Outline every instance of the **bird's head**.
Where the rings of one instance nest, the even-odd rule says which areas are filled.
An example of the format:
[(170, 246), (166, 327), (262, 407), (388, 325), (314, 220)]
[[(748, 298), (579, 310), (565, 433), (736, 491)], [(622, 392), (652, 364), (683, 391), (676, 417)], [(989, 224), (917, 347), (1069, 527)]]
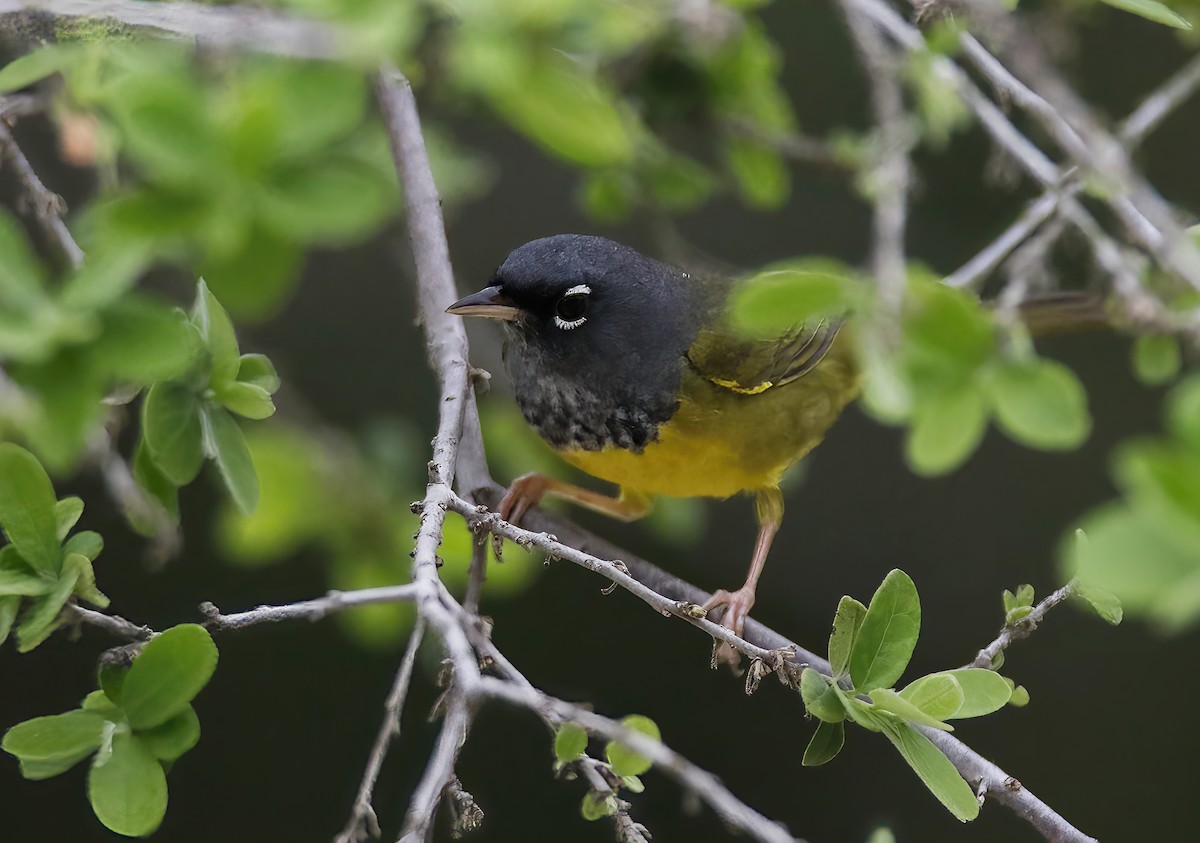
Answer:
[(496, 271), (486, 288), (455, 303), (447, 311), (464, 316), (481, 316), (503, 321), (517, 354), (528, 354), (556, 367), (582, 366), (581, 377), (595, 371), (594, 367), (620, 359), (640, 358), (643, 366), (666, 356), (678, 362), (696, 331), (699, 290), (682, 271), (646, 257), (631, 248), (601, 237), (567, 234), (532, 241), (515, 249)]

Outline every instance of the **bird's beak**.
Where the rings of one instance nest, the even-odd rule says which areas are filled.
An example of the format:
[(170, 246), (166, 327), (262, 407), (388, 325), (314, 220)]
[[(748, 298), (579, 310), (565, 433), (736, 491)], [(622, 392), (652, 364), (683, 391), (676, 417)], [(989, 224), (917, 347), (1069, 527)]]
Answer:
[(501, 286), (495, 285), (487, 287), (456, 302), (446, 309), (448, 313), (463, 316), (484, 317), (508, 321), (515, 321), (521, 317), (522, 312), (509, 297), (505, 295)]

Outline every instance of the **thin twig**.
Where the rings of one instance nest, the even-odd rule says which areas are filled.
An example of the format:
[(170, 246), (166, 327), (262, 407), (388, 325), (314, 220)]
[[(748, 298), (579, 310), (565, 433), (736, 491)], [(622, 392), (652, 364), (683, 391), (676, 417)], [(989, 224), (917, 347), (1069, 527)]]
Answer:
[(858, 15), (848, 2), (842, 2), (846, 21), (869, 79), (872, 110), (877, 129), (878, 160), (873, 171), (870, 189), (873, 207), (872, 267), (885, 313), (893, 323), (902, 306), (907, 276), (905, 238), (908, 192), (911, 179), (908, 151), (913, 139), (900, 85), (900, 69), (891, 49), (876, 28), (876, 23)]
[(330, 59), (351, 57), (348, 48), (332, 25), (298, 18), (273, 10), (243, 6), (214, 6), (185, 2), (147, 2), (143, 0), (0, 0), (0, 14), (29, 10), (60, 16), (113, 20), (132, 27), (152, 29), (158, 34), (189, 40), (205, 46), (241, 50), (301, 59)]
[(441, 637), (453, 664), (453, 688), (435, 751), (409, 804), (401, 837), (420, 842), (431, 824), (475, 712), (468, 699), (479, 678), (478, 660), (465, 632), (441, 600), (437, 550), (442, 538), (445, 515), (453, 494), (451, 490), (471, 385), (465, 332), (458, 320), (444, 311), (454, 301), (454, 284), (437, 189), (434, 183), (411, 84), (396, 69), (389, 68), (379, 72), (376, 89), (397, 170), (404, 189), (408, 229), (417, 269), (419, 318), (424, 330), (429, 361), (440, 385), (439, 422), (429, 466), (429, 478), (414, 555), (413, 581), (422, 588), (417, 608)]
[(424, 631), (424, 620), (418, 616), (386, 702), (384, 717), (370, 752), (351, 815), (344, 829), (335, 839), (335, 843), (362, 843), (368, 835), (379, 838), (381, 831), (373, 805), (373, 793), (385, 757), (392, 743), (400, 734), (402, 713), (410, 684), (416, 657)]
[[(524, 520), (534, 529), (544, 531), (540, 535), (514, 528), (501, 521), (484, 518), (480, 523), (488, 529), (504, 529), (507, 537), (518, 535), (565, 559), (597, 572), (624, 586), (624, 579), (599, 557), (621, 558), (642, 587), (657, 591), (657, 597), (646, 600), (652, 605), (657, 601), (662, 605), (701, 604), (711, 595), (701, 589), (559, 517), (534, 509), (526, 513)], [(1094, 839), (1080, 831), (1000, 767), (984, 758), (951, 734), (931, 729), (922, 729), (943, 751), (965, 779), (977, 788), (982, 785), (989, 797), (1006, 806), (1049, 840), (1073, 843), (1095, 843)], [(730, 636), (724, 640), (746, 655), (793, 653), (790, 664), (796, 667), (811, 667), (827, 675), (830, 669), (827, 660), (751, 618), (747, 620), (742, 639)], [(579, 555), (589, 556), (577, 548), (586, 548), (596, 556), (579, 560)], [(548, 538), (550, 531), (561, 538), (556, 542)], [(486, 497), (498, 499), (498, 489)], [(697, 622), (710, 634), (715, 633)]]
[(997, 657), (1015, 641), (1027, 638), (1034, 632), (1050, 610), (1064, 602), (1075, 593), (1077, 583), (1073, 580), (1052, 593), (1041, 601), (1025, 617), (1013, 624), (1004, 626), (996, 638), (988, 645), (980, 650), (976, 658), (964, 667), (985, 668), (991, 669)]
[(706, 802), (725, 822), (758, 840), (770, 843), (796, 843), (796, 839), (782, 827), (742, 803), (710, 773), (706, 772), (664, 744), (623, 726), (618, 722), (578, 706), (550, 696), (535, 689), (524, 688), (490, 677), (482, 677), (478, 690), (482, 695), (511, 703), (535, 712), (552, 721), (575, 723), (589, 732), (610, 740), (617, 740), (635, 752), (653, 761), (657, 769), (678, 781), (683, 788)]
[(69, 266), (76, 269), (83, 264), (84, 255), (67, 228), (61, 216), (64, 209), (62, 198), (49, 190), (42, 182), (14, 138), (10, 129), (4, 121), (0, 119), (0, 151), (5, 159), (12, 165), (28, 199), (32, 217)]
[(205, 626), (214, 631), (236, 630), (260, 624), (297, 620), (318, 621), (333, 613), (360, 606), (384, 603), (411, 602), (418, 598), (421, 589), (411, 584), (347, 591), (332, 591), (323, 597), (289, 604), (260, 606), (248, 611), (231, 614), (223, 614), (211, 603), (201, 603), (200, 610), (205, 617)]
[(1196, 55), (1186, 64), (1143, 100), (1135, 110), (1121, 123), (1117, 135), (1131, 153), (1161, 124), (1163, 120), (1195, 94), (1200, 87), (1200, 55)]
[(147, 641), (156, 635), (155, 631), (147, 626), (139, 625), (120, 616), (90, 609), (73, 604), (69, 604), (63, 608), (71, 619), (103, 630), (119, 638), (134, 641)]
[(472, 695), (468, 690), (451, 695), (448, 710), (444, 718), (441, 731), (424, 773), (411, 799), (398, 843), (424, 843), (438, 806), (448, 784), (455, 776), (454, 769), (474, 714), (473, 706), (469, 700)]

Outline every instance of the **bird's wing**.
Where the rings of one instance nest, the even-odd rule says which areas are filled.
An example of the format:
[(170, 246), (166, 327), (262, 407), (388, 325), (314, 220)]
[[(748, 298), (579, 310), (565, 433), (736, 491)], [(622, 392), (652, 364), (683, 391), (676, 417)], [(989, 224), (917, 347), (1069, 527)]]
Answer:
[(827, 354), (842, 325), (842, 320), (822, 320), (812, 325), (806, 325), (775, 339), (759, 340), (740, 338), (730, 333), (707, 329), (700, 332), (687, 354), (688, 363), (702, 376), (716, 385), (740, 394), (753, 395), (795, 381), (814, 369)]

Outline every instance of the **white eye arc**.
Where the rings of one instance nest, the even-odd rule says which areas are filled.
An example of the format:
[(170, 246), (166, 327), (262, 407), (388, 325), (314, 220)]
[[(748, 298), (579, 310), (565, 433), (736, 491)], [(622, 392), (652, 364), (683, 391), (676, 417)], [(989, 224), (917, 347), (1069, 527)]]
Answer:
[(583, 304), (583, 297), (589, 295), (592, 291), (588, 285), (581, 284), (568, 289), (558, 303), (553, 319), (556, 326), (562, 330), (572, 330), (579, 327), (587, 321), (587, 317), (582, 314), (582, 307), (577, 318), (566, 319), (560, 314), (564, 303), (570, 303), (574, 300), (578, 300), (579, 304)]

